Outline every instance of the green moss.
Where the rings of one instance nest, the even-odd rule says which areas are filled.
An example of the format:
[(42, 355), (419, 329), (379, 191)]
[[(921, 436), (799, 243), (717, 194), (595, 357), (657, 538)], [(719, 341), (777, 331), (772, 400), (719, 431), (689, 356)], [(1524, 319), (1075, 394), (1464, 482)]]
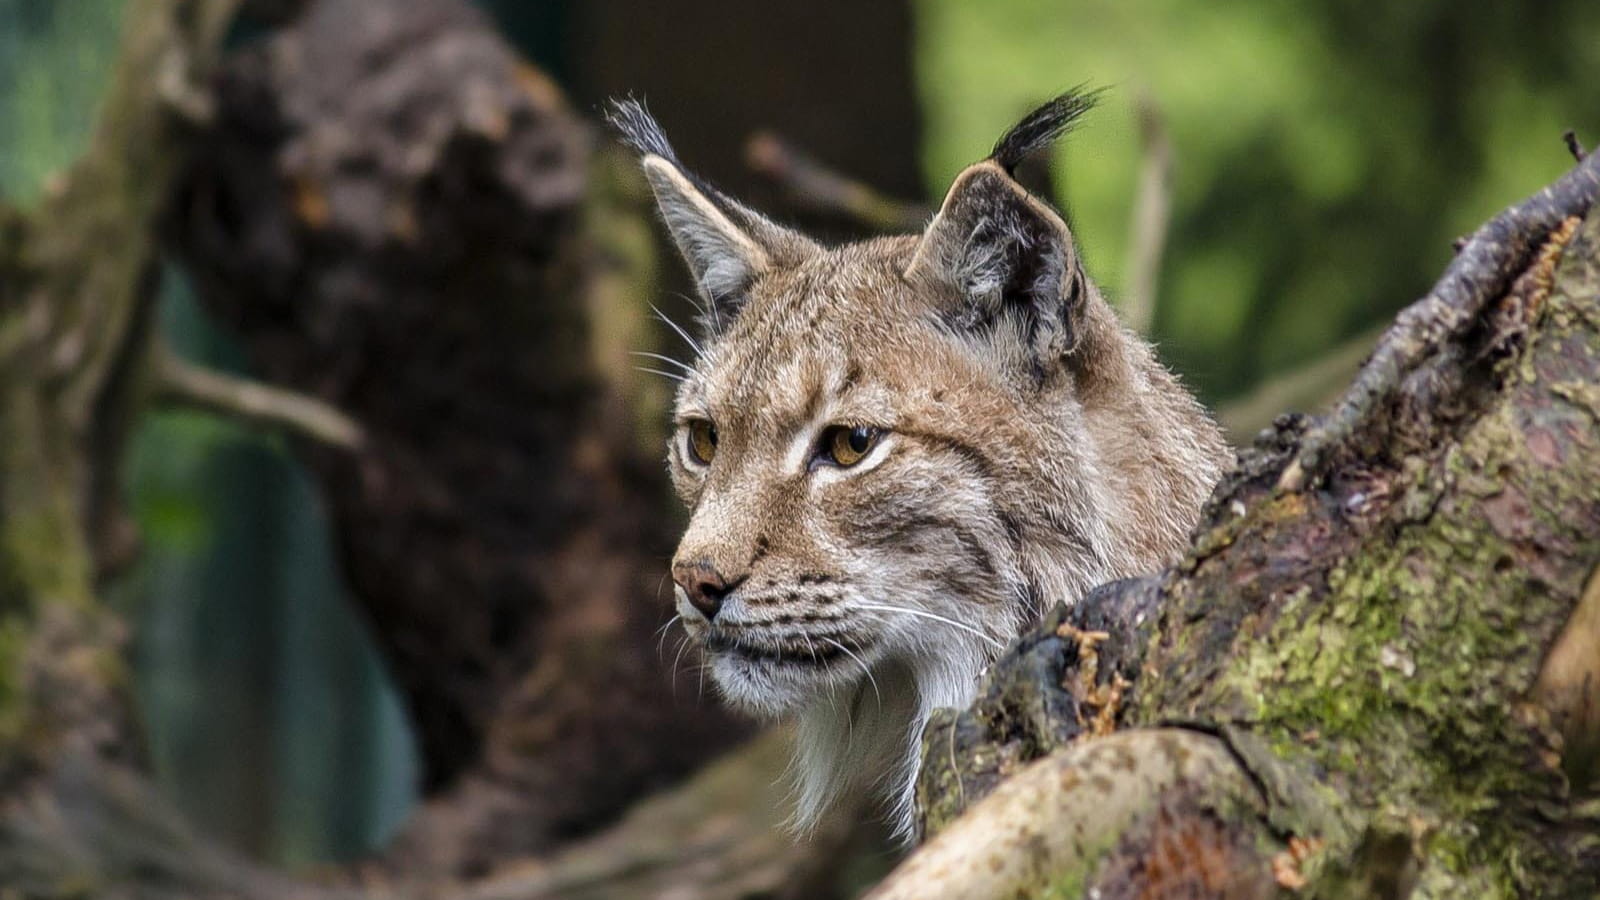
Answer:
[(1045, 885), (1037, 896), (1039, 900), (1081, 900), (1085, 895), (1085, 889), (1087, 885), (1088, 874), (1081, 869), (1059, 875), (1053, 880)]
[[(1526, 701), (1548, 647), (1600, 558), (1593, 472), (1600, 471), (1600, 443), (1592, 439), (1600, 405), (1593, 386), (1600, 346), (1600, 217), (1594, 218), (1564, 261), (1542, 322), (1523, 352), (1496, 368), (1497, 392), (1439, 456), (1418, 456), (1360, 472), (1361, 488), (1327, 487), (1328, 493), (1267, 496), (1202, 538), (1210, 556), (1192, 557), (1189, 578), (1175, 585), (1157, 661), (1141, 683), (1136, 722), (1181, 715), (1232, 727), (1264, 743), (1269, 759), (1320, 774), (1328, 802), (1343, 807), (1328, 856), (1345, 859), (1378, 833), (1413, 833), (1426, 858), (1426, 896), (1513, 897), (1561, 880), (1578, 858), (1568, 837), (1585, 830), (1581, 812), (1562, 824), (1565, 789), (1553, 743)], [(1282, 576), (1298, 553), (1333, 554), (1329, 543), (1355, 539), (1339, 566), (1298, 583)], [(1371, 518), (1343, 532), (1316, 503), (1336, 503)], [(1268, 562), (1240, 562), (1240, 551)]]
[(0, 748), (13, 746), (24, 734), (26, 720), (21, 668), (26, 645), (27, 631), (17, 621), (0, 621)]

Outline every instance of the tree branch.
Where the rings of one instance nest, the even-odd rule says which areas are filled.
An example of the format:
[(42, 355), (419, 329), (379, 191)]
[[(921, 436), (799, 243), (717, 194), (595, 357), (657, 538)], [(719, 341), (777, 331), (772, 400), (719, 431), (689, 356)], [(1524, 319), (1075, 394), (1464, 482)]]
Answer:
[(81, 739), (110, 757), (136, 747), (119, 652), (124, 631), (114, 612), (95, 602), (95, 578), (107, 570), (108, 546), (121, 545), (116, 466), (142, 399), (130, 387), (140, 382), (151, 321), (156, 246), (148, 224), (158, 217), (174, 173), (187, 155), (191, 133), (148, 75), (163, 65), (200, 83), (207, 79), (235, 4), (226, 0), (133, 0), (123, 13), (121, 47), (87, 150), (26, 215), (0, 216), (0, 496), (0, 631), (8, 636), (0, 646), (0, 767), (8, 790), (36, 767), (46, 769), (60, 747)]
[(1569, 152), (1576, 162), (1582, 163), (1588, 154), (1583, 146), (1575, 130), (1569, 130), (1563, 133), (1563, 139)]
[(746, 145), (746, 160), (751, 169), (771, 180), (802, 206), (820, 212), (849, 218), (875, 231), (890, 233), (922, 230), (934, 211), (923, 204), (904, 201), (884, 195), (867, 185), (828, 168), (771, 132), (762, 131), (751, 136)]
[(366, 441), (364, 430), (358, 423), (334, 407), (310, 396), (197, 366), (182, 359), (161, 345), (155, 358), (156, 399), (167, 404), (192, 407), (262, 427), (280, 430), (326, 445), (346, 450), (359, 450)]
[(1255, 389), (1220, 406), (1216, 414), (1236, 446), (1246, 445), (1262, 429), (1268, 427), (1279, 414), (1292, 411), (1315, 411), (1336, 399), (1358, 370), (1382, 333), (1381, 329), (1362, 333), (1338, 345), (1312, 361), (1294, 369), (1271, 376)]
[(1160, 273), (1171, 217), (1173, 149), (1160, 108), (1147, 93), (1140, 93), (1136, 109), (1140, 128), (1141, 150), (1141, 165), (1131, 225), (1127, 288), (1122, 309), (1125, 323), (1137, 333), (1148, 334), (1153, 324)]
[(1600, 196), (1600, 154), (1591, 154), (1554, 184), (1498, 215), (1476, 231), (1451, 262), (1442, 277), (1425, 297), (1403, 310), (1381, 338), (1373, 355), (1332, 413), (1305, 437), (1296, 459), (1284, 470), (1278, 487), (1295, 491), (1322, 472), (1325, 465), (1349, 440), (1360, 424), (1401, 393), (1408, 376), (1450, 341), (1477, 322), (1489, 302), (1505, 294), (1513, 277), (1523, 269), (1545, 236), (1570, 217), (1582, 215)]
[[(868, 900), (910, 900), (914, 898), (947, 897), (980, 900), (1043, 896), (1079, 896), (1102, 865), (1102, 858), (1135, 824), (1182, 805), (1240, 818), (1245, 808), (1260, 812), (1266, 804), (1222, 740), (1182, 728), (1125, 732), (1072, 745), (1014, 774), (918, 851), (868, 895)], [(1187, 852), (1211, 850), (1230, 887), (1270, 880), (1269, 863), (1242, 840), (1197, 842), (1191, 834)], [(1162, 883), (1152, 878), (1142, 896), (1202, 896), (1198, 894), (1162, 894)], [(1187, 793), (1183, 805), (1174, 796), (1175, 790)], [(1203, 896), (1236, 896), (1219, 892)]]
[(752, 898), (803, 898), (835, 896), (841, 879), (831, 864), (879, 835), (860, 806), (848, 804), (803, 840), (787, 835), (782, 825), (789, 805), (784, 780), (773, 777), (785, 765), (793, 738), (787, 729), (772, 729), (704, 768), (692, 779), (637, 804), (622, 821), (603, 832), (575, 844), (540, 865), (511, 870), (464, 889), (459, 900), (645, 900), (670, 896), (694, 897), (700, 900), (748, 900)]

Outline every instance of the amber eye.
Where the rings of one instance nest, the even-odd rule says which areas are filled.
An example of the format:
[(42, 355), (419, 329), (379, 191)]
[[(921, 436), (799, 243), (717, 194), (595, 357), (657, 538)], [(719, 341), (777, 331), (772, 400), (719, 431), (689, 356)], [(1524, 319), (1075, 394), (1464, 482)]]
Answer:
[(688, 453), (700, 465), (709, 465), (715, 455), (718, 441), (718, 435), (714, 424), (707, 420), (692, 420), (688, 426)]
[(841, 467), (850, 467), (861, 461), (876, 443), (880, 435), (880, 430), (869, 426), (834, 426), (824, 434), (823, 445), (823, 452), (828, 461)]

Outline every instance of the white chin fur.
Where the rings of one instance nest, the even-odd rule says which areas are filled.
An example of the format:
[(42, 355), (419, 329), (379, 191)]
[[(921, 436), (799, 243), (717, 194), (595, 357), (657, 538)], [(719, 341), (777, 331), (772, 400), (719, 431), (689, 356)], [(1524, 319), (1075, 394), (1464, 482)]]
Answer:
[[(711, 680), (728, 705), (743, 714), (762, 719), (793, 719), (797, 725), (796, 755), (792, 769), (796, 804), (790, 828), (801, 835), (810, 830), (842, 795), (869, 791), (882, 799), (895, 833), (905, 842), (912, 837), (915, 783), (921, 730), (934, 707), (964, 707), (971, 699), (988, 656), (985, 645), (958, 631), (920, 628), (909, 632), (880, 633), (874, 650), (821, 667), (751, 657), (727, 650), (705, 650)], [(704, 647), (708, 629), (688, 615), (683, 616), (691, 638)], [(908, 647), (906, 634), (916, 638)]]
[(731, 653), (713, 653), (709, 665), (713, 681), (728, 704), (745, 714), (763, 718), (773, 718), (793, 714), (815, 701), (819, 694), (845, 680), (832, 671), (769, 661), (753, 660)]

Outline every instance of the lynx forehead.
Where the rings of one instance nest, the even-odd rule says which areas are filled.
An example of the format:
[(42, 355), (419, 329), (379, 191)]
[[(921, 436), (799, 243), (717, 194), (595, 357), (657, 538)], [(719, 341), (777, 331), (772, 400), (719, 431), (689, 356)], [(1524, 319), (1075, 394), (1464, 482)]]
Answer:
[(843, 794), (874, 787), (887, 797), (898, 825), (909, 836), (918, 739), (932, 709), (969, 703), (986, 664), (1049, 603), (1072, 602), (1097, 583), (1157, 568), (1174, 557), (1229, 454), (1213, 422), (1137, 337), (1124, 330), (1085, 272), (1065, 221), (1011, 177), (1021, 158), (1052, 141), (1092, 105), (1087, 95), (1067, 93), (1030, 115), (1003, 137), (989, 158), (961, 172), (925, 233), (826, 247), (766, 219), (701, 182), (681, 165), (655, 122), (632, 100), (614, 105), (611, 120), (640, 155), (664, 220), (694, 277), (703, 303), (700, 334), (676, 398), (668, 466), (692, 516), (672, 563), (680, 617), (727, 702), (759, 716), (792, 716), (798, 724), (796, 823), (807, 828)]

